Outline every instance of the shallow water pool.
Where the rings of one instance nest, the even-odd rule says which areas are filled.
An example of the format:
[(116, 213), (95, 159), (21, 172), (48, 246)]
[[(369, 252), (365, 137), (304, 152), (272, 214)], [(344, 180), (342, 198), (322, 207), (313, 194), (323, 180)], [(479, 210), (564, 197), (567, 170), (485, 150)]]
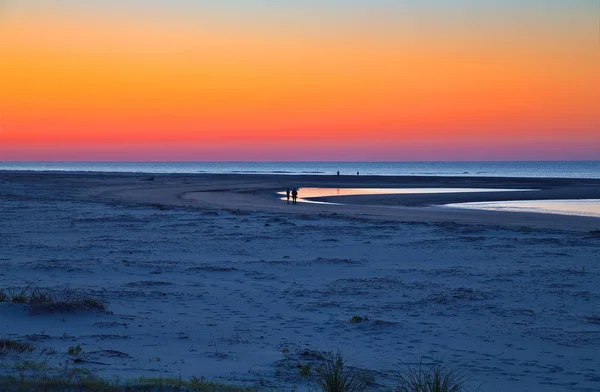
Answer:
[(581, 199), (577, 200), (539, 200), (517, 201), (489, 202), (477, 202), (448, 204), (445, 206), (461, 208), (500, 211), (521, 212), (530, 212), (552, 214), (570, 215), (594, 217), (600, 217), (600, 199)]
[[(299, 196), (298, 201), (303, 202), (323, 204), (337, 204), (339, 203), (324, 202), (309, 200), (308, 199), (320, 197), (347, 196), (366, 195), (401, 194), (433, 194), (456, 193), (496, 192), (532, 191), (532, 189), (512, 189), (490, 188), (299, 188), (298, 191)], [(278, 195), (285, 196), (281, 199), (285, 201), (286, 192), (278, 192)]]

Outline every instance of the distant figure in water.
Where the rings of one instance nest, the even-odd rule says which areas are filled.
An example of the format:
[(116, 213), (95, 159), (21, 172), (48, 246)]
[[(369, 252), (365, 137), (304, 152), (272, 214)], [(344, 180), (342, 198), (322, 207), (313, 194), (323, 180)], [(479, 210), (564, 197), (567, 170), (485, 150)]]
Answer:
[(292, 195), (293, 203), (293, 204), (297, 204), (297, 202), (298, 192), (296, 188), (294, 188), (291, 194)]
[(357, 170), (357, 176), (359, 176), (359, 172)]
[(341, 175), (340, 174), (339, 170), (338, 172), (337, 170), (337, 176)]
[(286, 192), (287, 200), (287, 204), (289, 204), (290, 196), (290, 190), (288, 187)]

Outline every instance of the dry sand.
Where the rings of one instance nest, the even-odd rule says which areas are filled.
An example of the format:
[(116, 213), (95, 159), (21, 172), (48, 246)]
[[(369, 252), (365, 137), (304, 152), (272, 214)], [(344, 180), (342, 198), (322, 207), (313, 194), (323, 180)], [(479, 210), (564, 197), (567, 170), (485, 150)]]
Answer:
[[(471, 384), (483, 391), (600, 391), (600, 267), (598, 263), (600, 218), (461, 210), (432, 206), (439, 203), (545, 198), (600, 198), (600, 181), (532, 179), (230, 175), (164, 175), (0, 173), (0, 288), (15, 290), (31, 285), (58, 291), (67, 287), (108, 302), (110, 313), (30, 314), (26, 305), (0, 303), (0, 337), (28, 340), (40, 348), (54, 348), (56, 353), (0, 356), (2, 373), (14, 372), (13, 363), (27, 359), (57, 365), (70, 359), (67, 348), (79, 344), (85, 352), (86, 366), (104, 376), (200, 377), (277, 389), (307, 388), (308, 380), (300, 376), (297, 365), (313, 362), (317, 353), (339, 350), (357, 367), (370, 370), (377, 390), (393, 384), (399, 364), (437, 359), (456, 361), (473, 376)], [(351, 196), (342, 198), (343, 206), (301, 204), (291, 207), (273, 194), (288, 187), (483, 187), (540, 189), (513, 193)], [(353, 315), (368, 316), (369, 322), (355, 324), (348, 322)]]

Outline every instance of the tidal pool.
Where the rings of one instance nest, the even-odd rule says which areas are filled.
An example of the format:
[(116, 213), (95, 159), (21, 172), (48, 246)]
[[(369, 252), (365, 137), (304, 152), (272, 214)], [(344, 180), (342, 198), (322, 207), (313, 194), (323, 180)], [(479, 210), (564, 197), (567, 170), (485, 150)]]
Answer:
[[(532, 189), (512, 189), (490, 188), (298, 188), (298, 202), (303, 202), (323, 204), (340, 204), (338, 203), (324, 202), (309, 200), (306, 199), (321, 197), (345, 196), (368, 195), (399, 194), (432, 194), (455, 193), (497, 192), (532, 191)], [(285, 200), (286, 192), (277, 192), (277, 195), (285, 196), (280, 199)]]
[(550, 214), (572, 215), (594, 217), (600, 217), (600, 199), (578, 199), (574, 200), (538, 200), (516, 201), (488, 202), (477, 202), (463, 203), (447, 204), (448, 207), (500, 211), (521, 212), (530, 212)]

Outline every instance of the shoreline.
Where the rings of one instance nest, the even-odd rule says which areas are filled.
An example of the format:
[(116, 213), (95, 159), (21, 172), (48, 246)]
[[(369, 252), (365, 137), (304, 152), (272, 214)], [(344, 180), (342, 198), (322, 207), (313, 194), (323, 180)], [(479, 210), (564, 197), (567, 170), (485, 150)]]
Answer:
[[(600, 179), (554, 179), (486, 177), (378, 176), (265, 175), (231, 174), (162, 174), (150, 176), (142, 174), (120, 173), (116, 174), (102, 173), (0, 173), (0, 181), (19, 181), (54, 182), (58, 186), (77, 185), (71, 197), (81, 200), (163, 205), (169, 207), (235, 209), (254, 212), (319, 215), (324, 214), (341, 215), (350, 218), (437, 223), (452, 223), (562, 230), (593, 231), (600, 229), (600, 219), (595, 217), (575, 216), (542, 213), (475, 210), (448, 207), (444, 204), (475, 202), (525, 200), (595, 199), (600, 198)], [(306, 203), (292, 207), (279, 200), (276, 193), (289, 187), (408, 188), (416, 187), (451, 188), (497, 188), (524, 189), (523, 191), (425, 194), (395, 194), (323, 197), (314, 200), (341, 204), (335, 205)]]
[(528, 161), (392, 161), (381, 162), (363, 161), (349, 161), (345, 162), (331, 161), (308, 162), (304, 161), (229, 161), (131, 162), (98, 161), (94, 162), (79, 161), (75, 162), (50, 161), (44, 162), (0, 162), (0, 171), (25, 171), (36, 172), (83, 173), (88, 172), (154, 174), (239, 174), (262, 175), (306, 175), (333, 176), (338, 172), (345, 176), (353, 176), (359, 171), (361, 175), (384, 176), (427, 176), (432, 177), (445, 176), (471, 177), (476, 176), (514, 178), (518, 177), (537, 178), (577, 178), (600, 179), (600, 160), (550, 161)]
[(22, 170), (0, 169), (0, 174), (17, 175), (21, 174), (68, 175), (104, 175), (127, 176), (236, 176), (260, 176), (286, 178), (295, 177), (301, 178), (305, 177), (310, 179), (323, 178), (350, 179), (451, 179), (472, 179), (495, 180), (509, 180), (572, 181), (588, 181), (600, 183), (600, 178), (592, 177), (563, 177), (549, 176), (545, 177), (537, 176), (479, 176), (467, 174), (463, 175), (417, 174), (410, 175), (402, 174), (395, 175), (389, 174), (362, 174), (358, 175), (348, 174), (340, 174), (339, 176), (333, 173), (319, 172), (302, 173), (294, 172), (211, 172), (204, 171), (192, 172), (152, 172), (108, 171), (85, 171), (63, 170)]

